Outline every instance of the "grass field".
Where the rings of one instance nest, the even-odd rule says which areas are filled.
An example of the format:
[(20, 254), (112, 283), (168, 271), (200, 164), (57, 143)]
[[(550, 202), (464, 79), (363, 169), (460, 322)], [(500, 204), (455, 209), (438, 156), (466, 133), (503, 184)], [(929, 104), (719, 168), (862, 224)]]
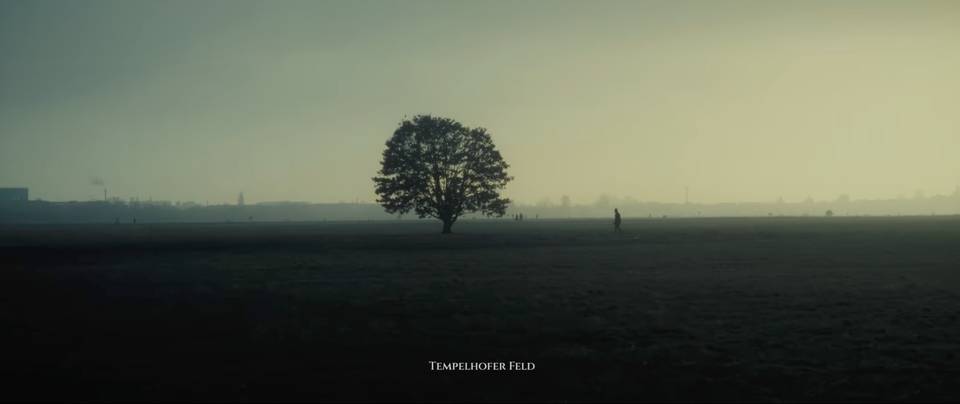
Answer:
[[(856, 400), (960, 400), (960, 217), (846, 218), (796, 218), (625, 220), (623, 234), (614, 234), (608, 220), (463, 221), (454, 226), (455, 235), (441, 236), (438, 222), (293, 223), (0, 226), (2, 329), (5, 335), (1, 399), (140, 400), (590, 400)], [(445, 372), (428, 370), (430, 361), (534, 361), (537, 369), (526, 372)]]

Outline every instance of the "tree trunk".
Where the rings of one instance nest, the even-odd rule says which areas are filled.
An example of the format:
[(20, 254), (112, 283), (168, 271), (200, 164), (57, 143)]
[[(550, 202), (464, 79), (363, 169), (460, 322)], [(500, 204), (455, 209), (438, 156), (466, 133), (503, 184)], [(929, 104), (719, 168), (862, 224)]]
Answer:
[(443, 227), (442, 234), (450, 234), (452, 233), (451, 228), (453, 224), (453, 220), (448, 219), (444, 219), (446, 220), (443, 220)]

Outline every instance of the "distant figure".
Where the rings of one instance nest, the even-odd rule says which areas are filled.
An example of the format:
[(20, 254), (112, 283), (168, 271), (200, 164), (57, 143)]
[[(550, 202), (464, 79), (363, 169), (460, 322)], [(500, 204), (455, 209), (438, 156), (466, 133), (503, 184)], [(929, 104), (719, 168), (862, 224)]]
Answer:
[(615, 232), (620, 233), (621, 231), (621, 223), (622, 221), (621, 216), (618, 210), (618, 209), (615, 208), (614, 213), (615, 215), (614, 220)]
[(133, 220), (133, 224), (136, 224), (137, 222), (136, 218), (134, 216)]
[(524, 218), (523, 214), (521, 212), (519, 215), (519, 219), (521, 222)]
[(118, 216), (116, 219), (115, 217), (115, 221), (114, 224), (118, 224), (120, 223), (119, 218)]

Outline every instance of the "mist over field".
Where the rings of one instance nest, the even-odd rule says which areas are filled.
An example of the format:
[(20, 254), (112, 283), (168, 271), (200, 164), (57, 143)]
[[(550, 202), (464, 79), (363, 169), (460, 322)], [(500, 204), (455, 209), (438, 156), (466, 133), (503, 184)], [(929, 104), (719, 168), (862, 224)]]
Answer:
[(2, 0), (0, 4), (0, 333), (0, 401), (127, 402), (876, 402), (960, 402), (960, 20), (960, 1), (822, 0), (527, 0), (521, 1), (379, 0)]
[[(111, 201), (68, 202), (0, 202), (0, 223), (129, 223), (137, 219), (140, 223), (218, 222), (355, 221), (411, 221), (419, 219), (416, 214), (399, 215), (386, 213), (380, 205), (368, 203), (344, 203), (322, 204), (298, 202), (269, 202), (239, 205), (235, 204), (203, 205), (191, 202), (151, 201)], [(613, 209), (618, 209), (628, 219), (658, 219), (713, 217), (820, 217), (829, 215), (860, 217), (919, 216), (957, 215), (960, 211), (960, 191), (949, 195), (938, 195), (927, 198), (903, 198), (879, 200), (853, 200), (843, 197), (828, 201), (815, 201), (787, 202), (783, 201), (709, 204), (643, 202), (625, 198), (602, 197), (590, 204), (566, 204), (543, 200), (535, 204), (511, 204), (504, 217), (499, 218), (473, 213), (464, 216), (464, 220), (514, 220), (514, 215), (523, 214), (527, 220), (610, 218)], [(434, 221), (429, 217), (420, 220)]]

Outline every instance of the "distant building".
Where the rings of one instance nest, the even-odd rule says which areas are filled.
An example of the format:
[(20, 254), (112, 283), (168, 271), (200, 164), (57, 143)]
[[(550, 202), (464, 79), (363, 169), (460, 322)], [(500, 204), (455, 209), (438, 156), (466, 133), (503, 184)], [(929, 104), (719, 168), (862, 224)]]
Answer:
[(0, 188), (0, 202), (11, 201), (28, 201), (28, 188)]

